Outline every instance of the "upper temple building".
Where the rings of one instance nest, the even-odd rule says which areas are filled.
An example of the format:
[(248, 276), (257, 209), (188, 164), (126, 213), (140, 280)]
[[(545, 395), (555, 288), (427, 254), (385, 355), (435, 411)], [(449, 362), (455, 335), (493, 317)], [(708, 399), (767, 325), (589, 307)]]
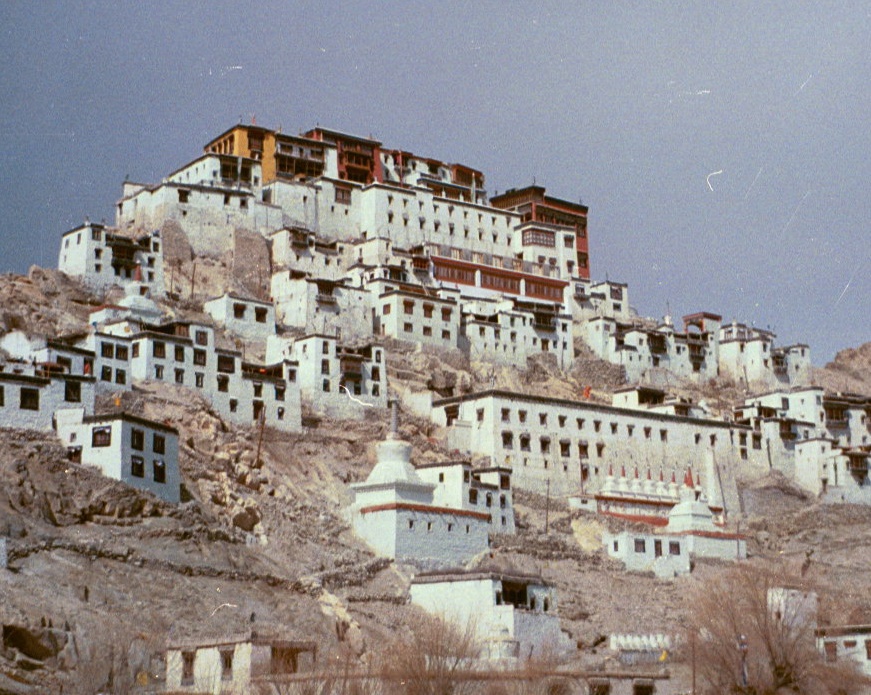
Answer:
[(428, 270), (438, 282), (462, 287), (562, 303), (569, 299), (573, 281), (590, 282), (586, 207), (545, 195), (545, 188), (534, 186), (488, 198), (483, 173), (466, 165), (448, 163), (383, 146), (381, 142), (318, 127), (300, 135), (291, 135), (252, 124), (232, 127), (205, 145), (204, 154), (154, 185), (126, 182), (116, 212), (117, 227), (154, 231), (171, 219), (185, 230), (196, 253), (214, 255), (230, 250), (235, 229), (256, 229), (265, 236), (284, 230), (306, 230), (322, 240), (337, 240), (349, 255), (343, 267), (359, 264), (382, 266), (406, 263), (409, 270)]

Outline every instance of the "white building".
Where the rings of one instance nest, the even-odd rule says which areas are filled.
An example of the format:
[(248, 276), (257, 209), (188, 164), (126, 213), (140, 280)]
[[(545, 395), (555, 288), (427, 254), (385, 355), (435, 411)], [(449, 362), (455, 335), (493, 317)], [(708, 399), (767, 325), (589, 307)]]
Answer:
[(156, 294), (162, 294), (164, 290), (163, 259), (159, 232), (128, 232), (98, 224), (87, 222), (62, 235), (58, 264), (58, 269), (68, 275), (81, 279), (84, 284), (95, 290), (104, 290), (114, 285), (122, 285), (134, 280), (145, 285)]
[(815, 629), (815, 635), (817, 648), (824, 656), (826, 661), (831, 663), (843, 660), (849, 660), (857, 663), (861, 672), (867, 676), (871, 677), (871, 625), (852, 625), (850, 626), (829, 626)]
[(104, 475), (136, 488), (149, 491), (165, 501), (175, 504), (180, 500), (180, 476), (178, 462), (178, 431), (173, 427), (125, 413), (108, 414), (86, 417), (82, 408), (70, 408), (56, 411), (57, 434), (66, 447), (70, 461), (98, 468)]
[(421, 572), (413, 578), (410, 587), (411, 600), (429, 613), (452, 622), (462, 630), (471, 627), (482, 648), (481, 658), (525, 661), (532, 658), (565, 654), (572, 649), (571, 640), (561, 631), (557, 610), (556, 589), (541, 577), (484, 571)]
[(802, 487), (825, 501), (871, 504), (871, 441), (871, 427), (871, 398), (854, 394), (839, 394), (825, 395), (820, 387), (805, 387), (784, 391), (777, 391), (750, 397), (734, 409), (735, 421), (752, 427), (753, 448), (764, 449), (770, 466), (779, 470)]
[(397, 438), (394, 420), (393, 431), (386, 440), (377, 445), (377, 462), (365, 482), (351, 485), (352, 502), (348, 512), (355, 533), (380, 555), (424, 567), (455, 567), (464, 564), (489, 547), (490, 513), (461, 507), (451, 508), (437, 504), (434, 496), (438, 483), (424, 482), (410, 463), (411, 445)]
[(574, 360), (574, 350), (571, 327), (571, 316), (562, 312), (562, 305), (558, 303), (526, 302), (514, 298), (501, 300), (462, 300), (459, 348), (473, 360), (526, 367), (528, 356), (543, 353), (554, 354), (561, 369), (570, 369)]
[(229, 694), (236, 695), (259, 692), (257, 683), (261, 682), (266, 687), (277, 678), (291, 674), (313, 671), (318, 647), (315, 642), (295, 640), (276, 631), (266, 633), (253, 630), (247, 633), (224, 635), (219, 637), (169, 641), (166, 652), (166, 690), (176, 693), (191, 693), (215, 695)]
[(203, 305), (203, 310), (213, 318), (217, 325), (232, 333), (248, 340), (259, 341), (264, 341), (270, 336), (275, 334), (275, 308), (271, 302), (259, 300), (255, 298), (243, 296), (235, 293), (228, 292), (218, 297), (208, 300)]
[(810, 376), (810, 348), (806, 345), (802, 344), (778, 348), (774, 346), (775, 333), (734, 322), (720, 327), (719, 365), (721, 374), (728, 375), (737, 381), (746, 384), (761, 383), (769, 385), (782, 384), (788, 385), (806, 383)]
[(490, 514), (490, 532), (513, 534), (516, 529), (514, 516), (510, 469), (497, 467), (473, 469), (469, 462), (449, 462), (441, 463), (422, 464), (415, 468), (419, 476), (424, 482), (435, 484), (434, 505)]
[(288, 360), (297, 365), (296, 375), (301, 398), (314, 408), (330, 417), (341, 418), (361, 418), (370, 415), (370, 408), (385, 408), (387, 404), (387, 383), (385, 351), (381, 346), (371, 344), (354, 347), (341, 344), (335, 337), (315, 334), (294, 339), (282, 336), (272, 336), (267, 340), (266, 357), (267, 362), (274, 363)]
[(125, 182), (116, 209), (116, 225), (123, 229), (160, 229), (165, 222), (172, 221), (180, 225), (196, 254), (213, 257), (233, 249), (233, 234), (237, 228), (269, 232), (280, 228), (284, 223), (281, 209), (262, 200), (260, 163), (250, 159), (219, 154), (206, 154), (191, 162), (171, 174), (161, 183), (154, 185)]
[(635, 533), (627, 531), (614, 534), (607, 533), (603, 535), (603, 544), (609, 555), (621, 561), (627, 570), (638, 572), (652, 571), (658, 578), (672, 578), (678, 575), (688, 574), (691, 569), (690, 558), (685, 539), (678, 536), (659, 536), (649, 533)]
[(739, 508), (733, 475), (739, 463), (747, 457), (762, 463), (761, 453), (749, 449), (746, 442), (750, 428), (712, 419), (702, 419), (600, 405), (586, 401), (572, 401), (494, 390), (435, 400), (432, 404), (432, 420), (444, 428), (449, 447), (477, 455), (489, 456), (493, 464), (511, 468), (513, 487), (543, 493), (549, 480), (551, 493), (564, 496), (593, 493), (601, 488), (609, 469), (637, 470), (640, 479), (682, 477), (688, 465), (700, 476), (699, 487), (706, 492), (712, 504), (731, 510)]
[(54, 414), (62, 408), (81, 407), (88, 413), (93, 413), (95, 393), (95, 381), (93, 377), (73, 375), (57, 370), (50, 370), (23, 363), (8, 362), (0, 367), (0, 427), (49, 431), (54, 427)]
[(273, 274), (271, 281), (271, 293), (275, 306), (277, 320), (283, 326), (302, 329), (307, 333), (328, 333), (343, 340), (364, 339), (372, 336), (371, 298), (364, 288), (351, 286), (345, 282), (320, 278), (311, 278), (300, 272), (292, 270), (284, 270)]

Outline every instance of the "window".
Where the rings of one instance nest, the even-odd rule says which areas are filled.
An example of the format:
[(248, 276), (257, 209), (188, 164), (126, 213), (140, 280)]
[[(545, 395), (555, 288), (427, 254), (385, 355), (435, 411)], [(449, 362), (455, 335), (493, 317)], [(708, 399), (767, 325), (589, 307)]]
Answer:
[(585, 420), (582, 418), (578, 418), (576, 419), (577, 429), (582, 430), (584, 426)]
[(611, 434), (617, 434), (618, 424), (613, 422), (610, 425)]
[(551, 443), (549, 437), (541, 437), (540, 440), (540, 450), (542, 454), (550, 454), (550, 445)]
[(680, 543), (676, 541), (669, 541), (669, 554), (677, 556), (681, 554)]
[(132, 349), (132, 357), (137, 358), (139, 357), (140, 351), (140, 346), (139, 342), (137, 342), (133, 344)]
[(322, 388), (323, 392), (330, 392), (330, 380), (328, 379), (324, 379), (322, 383)]
[(22, 387), (20, 391), (20, 409), (25, 410), (39, 410), (39, 393), (38, 389), (32, 388)]
[(330, 363), (329, 359), (323, 359), (321, 362), (321, 373), (324, 375), (330, 375)]
[(506, 408), (502, 408), (501, 411), (501, 418), (502, 422), (510, 422), (510, 409)]
[(207, 355), (205, 350), (198, 349), (194, 349), (193, 354), (193, 363), (198, 366), (205, 366), (207, 362)]
[(153, 357), (160, 358), (165, 358), (165, 343), (161, 341), (155, 341), (153, 344)]
[(424, 326), (422, 330), (422, 332), (423, 336), (427, 337), (428, 336), (432, 336), (432, 328), (429, 326)]
[(229, 402), (229, 408), (231, 413), (236, 413), (238, 408), (238, 400), (236, 399), (230, 399)]
[(154, 371), (155, 377), (155, 379), (160, 380), (162, 380), (164, 375), (164, 367), (161, 365), (155, 365)]
[(218, 355), (217, 364), (217, 371), (225, 373), (235, 373), (235, 358), (230, 355)]
[(478, 497), (478, 493), (477, 489), (470, 488), (468, 498), (470, 504), (475, 505), (477, 504)]
[(165, 437), (154, 432), (152, 442), (152, 449), (154, 453), (159, 454), (165, 454)]
[(590, 684), (589, 691), (590, 695), (611, 695), (611, 687), (609, 683), (605, 682), (592, 682)]
[(233, 303), (233, 318), (239, 320), (244, 319), (246, 310), (246, 306), (241, 303)]
[(570, 440), (560, 440), (560, 456), (565, 458), (570, 456)]
[(195, 372), (195, 388), (204, 388), (204, 373), (200, 372)]
[(633, 684), (633, 688), (632, 695), (654, 695), (655, 691), (652, 683), (641, 682), (637, 682)]
[(112, 381), (112, 368), (109, 366), (102, 366), (101, 369), (101, 373), (100, 377), (101, 381), (110, 382)]
[(133, 455), (131, 458), (131, 476), (140, 478), (144, 478), (144, 460), (142, 456)]
[(190, 191), (188, 190), (180, 189), (177, 191), (178, 195), (178, 203), (189, 203), (189, 197)]
[(179, 362), (183, 362), (185, 359), (185, 351), (184, 347), (180, 345), (176, 345), (174, 349), (174, 357), (175, 361)]
[(450, 331), (444, 330), (442, 332), (442, 339), (446, 341), (450, 341), (451, 337), (451, 335)]
[(387, 304), (384, 304), (382, 308), (382, 315), (389, 315), (391, 312), (391, 305)]
[(101, 356), (105, 358), (114, 358), (114, 344), (106, 342), (101, 342)]
[(486, 507), (489, 507), (488, 508), (492, 507), (492, 494), (488, 492), (486, 495), (486, 501), (485, 499)]
[(79, 382), (71, 381), (65, 381), (65, 391), (64, 400), (67, 402), (74, 402), (76, 403), (81, 402), (81, 385)]
[(644, 553), (646, 549), (646, 544), (645, 539), (640, 539), (636, 538), (634, 541), (634, 551), (637, 553)]
[(180, 384), (184, 384), (184, 375), (185, 373), (183, 369), (175, 369), (174, 375), (175, 377), (175, 383)]
[(404, 308), (404, 313), (411, 316), (414, 312), (414, 302), (411, 300), (406, 300), (403, 302)]
[(502, 432), (502, 445), (504, 449), (513, 449), (513, 434), (510, 432)]
[(195, 333), (195, 342), (197, 345), (204, 346), (208, 345), (208, 331), (198, 330)]
[(423, 306), (423, 310), (424, 318), (431, 318), (433, 314), (433, 310), (434, 308), (432, 304), (428, 304), (424, 303)]
[(143, 430), (135, 428), (133, 428), (131, 432), (131, 448), (138, 451), (142, 451), (144, 448), (145, 436)]
[(595, 422), (594, 420), (594, 431), (596, 432), (600, 432), (601, 428), (601, 421), (596, 420)]
[(160, 459), (155, 459), (153, 462), (153, 476), (154, 482), (159, 483), (166, 483), (166, 465), (164, 461)]
[(262, 398), (263, 384), (258, 382), (253, 384), (253, 393), (255, 398)]
[(826, 662), (837, 662), (837, 641), (824, 641), (824, 648), (825, 658)]
[(284, 386), (276, 385), (275, 388), (275, 401), (285, 401), (285, 392), (286, 390)]
[(255, 321), (259, 323), (266, 323), (268, 313), (267, 308), (261, 307), (255, 307)]
[(520, 423), (525, 423), (526, 421), (527, 415), (527, 411), (523, 410), (519, 410), (518, 412), (519, 420)]
[(5, 406), (5, 392), (4, 388), (1, 384), (0, 387), (0, 407)]
[(111, 445), (111, 426), (102, 426), (92, 428), (92, 447), (107, 447)]
[(441, 315), (442, 321), (446, 321), (444, 322), (450, 321), (452, 312), (452, 309), (448, 308), (442, 308), (441, 311)]
[(217, 380), (217, 388), (219, 392), (227, 392), (228, 390), (229, 378), (224, 375), (218, 375)]
[(644, 433), (645, 439), (649, 439), (651, 438), (652, 428), (650, 427), (644, 427)]
[(668, 441), (668, 431), (664, 429), (660, 429), (660, 439), (663, 443)]
[(597, 457), (602, 458), (604, 454), (605, 447), (604, 443), (596, 443)]
[(526, 434), (522, 434), (519, 439), (520, 441), (520, 451), (530, 451), (530, 435)]
[(547, 425), (547, 417), (548, 419), (547, 413), (540, 413), (539, 415), (539, 419), (540, 425), (545, 426)]
[(408, 333), (412, 332), (413, 328), (411, 323), (404, 323), (403, 327), (403, 331)]

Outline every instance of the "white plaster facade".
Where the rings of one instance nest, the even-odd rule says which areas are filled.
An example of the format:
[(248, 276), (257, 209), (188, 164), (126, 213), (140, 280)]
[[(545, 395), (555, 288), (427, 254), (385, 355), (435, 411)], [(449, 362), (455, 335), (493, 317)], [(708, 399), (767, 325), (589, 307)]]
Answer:
[(86, 286), (98, 291), (135, 280), (145, 285), (156, 294), (163, 294), (164, 287), (163, 257), (159, 232), (128, 233), (102, 224), (87, 223), (62, 234), (58, 263), (58, 269), (70, 276), (79, 278)]
[(204, 312), (210, 315), (218, 325), (231, 333), (242, 337), (248, 340), (264, 341), (270, 336), (275, 334), (275, 309), (273, 303), (228, 292), (220, 296), (206, 301), (203, 305)]
[(472, 360), (525, 367), (529, 356), (541, 353), (554, 354), (561, 369), (570, 369), (574, 361), (574, 350), (571, 326), (571, 316), (562, 312), (562, 304), (519, 302), (515, 299), (499, 300), (462, 300), (459, 347)]
[(871, 677), (871, 625), (853, 625), (849, 626), (830, 626), (815, 629), (816, 648), (824, 655), (826, 661), (831, 663), (842, 660), (849, 660), (855, 662), (864, 675)]
[(106, 476), (136, 488), (149, 491), (165, 501), (175, 504), (179, 503), (181, 482), (178, 461), (178, 430), (169, 426), (125, 413), (111, 414), (86, 417), (82, 408), (59, 409), (55, 414), (58, 435), (66, 448), (71, 461), (98, 468)]
[(381, 346), (371, 344), (355, 347), (343, 345), (334, 337), (326, 335), (308, 335), (301, 338), (290, 338), (282, 336), (272, 336), (267, 340), (266, 362), (273, 363), (289, 360), (297, 365), (296, 375), (301, 398), (313, 407), (330, 417), (343, 418), (362, 418), (371, 415), (370, 408), (385, 408), (387, 404), (387, 375), (386, 352)]
[(206, 154), (169, 175), (161, 184), (151, 185), (125, 182), (120, 199), (116, 207), (116, 225), (124, 229), (158, 229), (168, 220), (176, 221), (185, 232), (192, 247), (198, 255), (213, 257), (232, 250), (234, 231), (238, 228), (268, 232), (278, 229), (285, 223), (282, 209), (262, 201), (260, 164), (254, 160), (224, 155)]
[(369, 338), (372, 334), (371, 300), (366, 290), (361, 287), (352, 287), (344, 282), (304, 277), (293, 271), (285, 270), (273, 274), (271, 281), (271, 294), (275, 304), (277, 321), (283, 326), (303, 329), (307, 333), (331, 334), (343, 340)]
[(642, 572), (652, 571), (658, 578), (668, 578), (689, 573), (691, 568), (686, 539), (679, 536), (657, 535), (649, 533), (634, 533), (626, 531), (616, 534), (603, 534), (603, 543), (609, 555), (621, 561), (629, 571)]
[(504, 391), (487, 391), (432, 401), (432, 420), (446, 429), (445, 435), (449, 446), (472, 454), (488, 456), (494, 464), (511, 468), (513, 486), (544, 493), (549, 479), (552, 494), (569, 496), (596, 492), (601, 488), (610, 469), (637, 470), (639, 479), (683, 477), (689, 462), (700, 479), (699, 487), (708, 494), (713, 504), (723, 500), (728, 510), (736, 510), (738, 505), (734, 474), (743, 457), (751, 455), (741, 435), (749, 433), (749, 428), (717, 420), (692, 418), (606, 406), (588, 402), (545, 398)]
[(490, 532), (513, 534), (516, 529), (515, 524), (510, 470), (505, 468), (474, 469), (468, 462), (448, 462), (442, 463), (424, 464), (416, 467), (417, 474), (423, 481), (435, 485), (433, 503), (439, 506), (486, 513), (490, 516)]
[(355, 533), (380, 555), (424, 567), (454, 567), (462, 565), (489, 547), (489, 514), (482, 512), (437, 505), (434, 498), (436, 484), (423, 481), (410, 463), (411, 445), (392, 436), (377, 445), (378, 461), (365, 482), (351, 485), (352, 503), (348, 512)]
[(531, 658), (566, 654), (572, 649), (571, 642), (561, 630), (557, 610), (556, 589), (540, 577), (506, 574), (484, 571), (455, 572), (421, 572), (413, 578), (410, 587), (411, 601), (433, 615), (454, 622), (462, 632), (470, 625), (482, 647), (482, 658), (526, 661)]
[(88, 414), (93, 413), (95, 390), (93, 377), (80, 376), (34, 369), (32, 365), (24, 365), (16, 363), (5, 363), (0, 371), (0, 427), (51, 431), (54, 425), (54, 415), (60, 409), (70, 407), (82, 407)]
[(290, 674), (313, 671), (317, 649), (315, 642), (292, 640), (277, 636), (261, 635), (253, 631), (247, 634), (225, 635), (218, 638), (169, 642), (166, 653), (166, 670), (165, 683), (167, 691), (215, 695), (246, 695), (259, 691), (256, 682), (261, 679), (265, 682)]

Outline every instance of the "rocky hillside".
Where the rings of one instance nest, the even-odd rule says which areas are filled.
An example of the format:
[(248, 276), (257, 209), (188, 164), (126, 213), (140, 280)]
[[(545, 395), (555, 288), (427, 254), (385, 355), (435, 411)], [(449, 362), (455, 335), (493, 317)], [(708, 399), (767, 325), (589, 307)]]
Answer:
[[(188, 391), (159, 383), (101, 401), (100, 411), (116, 408), (169, 422), (180, 430), (180, 464), (185, 487), (182, 505), (173, 507), (69, 462), (52, 435), (0, 429), (0, 533), (8, 538), (9, 571), (0, 571), (0, 617), (4, 638), (0, 654), (0, 693), (62, 693), (125, 692), (133, 684), (159, 688), (163, 672), (160, 654), (167, 640), (192, 634), (229, 632), (278, 623), (319, 644), (323, 661), (341, 652), (364, 664), (414, 627), (421, 614), (407, 602), (407, 586), (414, 569), (377, 559), (353, 537), (343, 517), (349, 483), (364, 479), (374, 463), (374, 446), (387, 432), (387, 414), (382, 411), (363, 421), (333, 421), (306, 411), (304, 432), (291, 434), (228, 426)], [(690, 587), (719, 571), (717, 563), (699, 563), (693, 576), (666, 583), (649, 575), (626, 573), (601, 548), (601, 532), (621, 524), (570, 511), (564, 501), (516, 493), (517, 535), (499, 537), (481, 564), (541, 573), (557, 585), (563, 626), (580, 647), (579, 660), (588, 665), (602, 663), (602, 640), (612, 632), (666, 632), (679, 637), (692, 606), (686, 602)], [(871, 510), (852, 506), (822, 507), (774, 475), (743, 489), (741, 531), (747, 533), (753, 561), (814, 584), (826, 593), (822, 618), (836, 622), (871, 621)], [(524, 371), (467, 362), (459, 352), (428, 352), (387, 341), (390, 388), (400, 394), (465, 392), (488, 388), (504, 388), (577, 399), (589, 385), (594, 399), (609, 403), (611, 391), (623, 384), (622, 370), (595, 359), (579, 344), (575, 369), (566, 374), (544, 355)], [(0, 275), (0, 332), (18, 329), (34, 335), (70, 334), (87, 328), (87, 311), (103, 301), (58, 273), (32, 268), (28, 278)], [(871, 391), (871, 346), (843, 352), (817, 375), (849, 379), (849, 390)], [(433, 425), (404, 411), (400, 434), (413, 443), (415, 464), (450, 458), (434, 438)], [(703, 390), (685, 384), (686, 393), (726, 407), (740, 394), (729, 384), (715, 384)], [(217, 283), (231, 268), (220, 259), (210, 261), (209, 282)], [(191, 279), (193, 267), (181, 248), (178, 272)], [(185, 300), (165, 305), (174, 316), (192, 310)], [(236, 271), (255, 286), (256, 266)]]

